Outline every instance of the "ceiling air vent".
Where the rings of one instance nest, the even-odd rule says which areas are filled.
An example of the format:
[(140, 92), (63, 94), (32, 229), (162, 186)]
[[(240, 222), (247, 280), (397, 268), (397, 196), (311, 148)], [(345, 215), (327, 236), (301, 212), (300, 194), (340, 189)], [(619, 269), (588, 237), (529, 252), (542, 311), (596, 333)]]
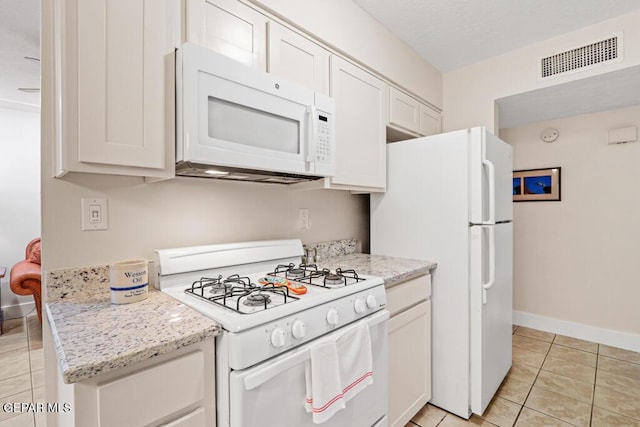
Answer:
[(543, 79), (575, 71), (580, 71), (587, 68), (612, 62), (620, 58), (621, 46), (621, 33), (606, 39), (573, 49), (550, 56), (541, 59), (541, 78)]

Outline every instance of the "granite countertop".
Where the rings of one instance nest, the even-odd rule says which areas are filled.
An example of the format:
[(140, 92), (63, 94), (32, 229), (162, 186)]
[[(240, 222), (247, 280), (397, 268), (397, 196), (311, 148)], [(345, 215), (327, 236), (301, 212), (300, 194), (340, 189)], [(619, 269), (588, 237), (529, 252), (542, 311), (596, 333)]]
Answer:
[(340, 268), (345, 269), (350, 268), (355, 269), (359, 274), (382, 277), (384, 279), (385, 287), (388, 288), (403, 282), (422, 275), (427, 274), (433, 269), (437, 267), (437, 263), (432, 261), (424, 261), (393, 257), (358, 253), (351, 253), (346, 255), (334, 256), (319, 260), (319, 264), (323, 267), (333, 269)]
[(45, 306), (63, 379), (67, 383), (74, 383), (160, 355), (216, 336), (220, 331), (220, 325), (167, 295), (150, 287), (148, 299), (134, 303), (121, 305), (111, 305), (108, 283), (108, 266), (79, 269), (60, 270), (47, 273), (48, 302)]
[[(214, 337), (220, 333), (221, 325), (165, 294), (150, 287), (148, 299), (134, 303), (121, 305), (110, 304), (109, 274), (107, 265), (92, 267), (60, 270), (49, 272), (46, 277), (47, 297), (45, 308), (64, 381), (70, 383), (81, 381)], [(327, 268), (352, 268), (364, 275), (383, 277), (387, 288), (428, 273), (438, 265), (434, 262), (356, 253), (356, 243), (354, 239), (306, 245), (315, 250), (321, 258), (319, 264)]]

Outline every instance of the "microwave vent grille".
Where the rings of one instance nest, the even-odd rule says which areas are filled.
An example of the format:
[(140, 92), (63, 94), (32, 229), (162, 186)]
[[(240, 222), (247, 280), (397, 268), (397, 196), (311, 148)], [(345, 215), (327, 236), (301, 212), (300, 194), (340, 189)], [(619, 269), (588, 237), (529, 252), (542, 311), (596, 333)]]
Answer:
[(549, 56), (541, 59), (541, 78), (543, 79), (575, 71), (579, 71), (588, 68), (616, 61), (619, 57), (621, 49), (621, 35), (616, 35), (587, 45), (586, 45)]

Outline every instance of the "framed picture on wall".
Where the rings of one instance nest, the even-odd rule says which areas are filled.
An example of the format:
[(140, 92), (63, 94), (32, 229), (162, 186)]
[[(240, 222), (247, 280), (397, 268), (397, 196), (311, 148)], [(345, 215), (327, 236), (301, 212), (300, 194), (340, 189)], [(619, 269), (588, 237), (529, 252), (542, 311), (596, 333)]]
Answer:
[(513, 202), (530, 201), (561, 201), (561, 167), (554, 167), (552, 168), (541, 169), (519, 170), (513, 172)]

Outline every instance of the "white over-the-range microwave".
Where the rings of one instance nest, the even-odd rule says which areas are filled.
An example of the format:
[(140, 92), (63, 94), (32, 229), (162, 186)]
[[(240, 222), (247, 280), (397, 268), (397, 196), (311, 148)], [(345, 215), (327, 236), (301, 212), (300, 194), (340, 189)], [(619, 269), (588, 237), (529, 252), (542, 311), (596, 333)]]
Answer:
[(329, 97), (259, 70), (246, 66), (203, 47), (187, 43), (177, 51), (176, 84), (176, 175), (204, 177), (287, 184), (335, 175), (335, 101)]

